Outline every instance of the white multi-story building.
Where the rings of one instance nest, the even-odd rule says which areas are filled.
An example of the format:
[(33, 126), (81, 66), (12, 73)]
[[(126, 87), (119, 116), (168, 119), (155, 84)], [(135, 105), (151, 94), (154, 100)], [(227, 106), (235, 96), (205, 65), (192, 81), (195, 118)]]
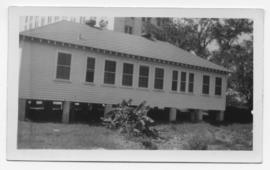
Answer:
[(67, 16), (22, 16), (20, 19), (20, 31), (23, 31), (32, 29), (36, 28), (53, 23), (64, 20), (74, 22), (83, 24), (87, 21), (91, 19), (96, 20), (97, 25), (98, 24), (100, 20), (104, 19), (110, 22), (109, 24), (108, 22), (108, 26), (109, 28), (111, 23), (112, 25), (111, 19), (102, 17), (76, 16), (71, 16), (73, 17)]

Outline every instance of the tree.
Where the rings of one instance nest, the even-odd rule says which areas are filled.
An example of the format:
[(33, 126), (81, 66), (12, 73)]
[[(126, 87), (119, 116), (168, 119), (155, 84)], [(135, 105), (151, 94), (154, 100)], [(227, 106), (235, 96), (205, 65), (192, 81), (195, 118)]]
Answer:
[(252, 20), (246, 19), (225, 19), (219, 21), (214, 29), (213, 33), (218, 46), (218, 50), (213, 51), (212, 54), (211, 61), (233, 70), (233, 73), (229, 76), (228, 87), (238, 92), (244, 103), (251, 109), (253, 108), (253, 35), (252, 37), (253, 29), (253, 24)]
[[(146, 24), (146, 32), (153, 34), (159, 40), (169, 42), (181, 48), (194, 53), (198, 56), (209, 60), (232, 70), (234, 72), (229, 75), (228, 86), (232, 91), (234, 91), (241, 96), (237, 96), (242, 99), (242, 103), (247, 104), (250, 109), (252, 109), (253, 89), (253, 41), (252, 37), (253, 29), (253, 21), (248, 19), (217, 19), (213, 18), (175, 19), (171, 19), (159, 28), (151, 24)], [(211, 46), (216, 48), (211, 50)]]
[(185, 50), (194, 52), (197, 55), (203, 58), (208, 58), (210, 54), (209, 49), (207, 48), (209, 44), (213, 41), (214, 38), (212, 33), (213, 29), (217, 22), (217, 19), (210, 19), (206, 18), (198, 19), (189, 19), (183, 18), (185, 19), (167, 19), (167, 22), (160, 27), (157, 27), (151, 24), (146, 24), (146, 32), (149, 32), (153, 34), (158, 40), (165, 41), (169, 42)]
[(87, 20), (85, 24), (91, 27), (95, 27), (96, 23), (96, 19), (94, 18), (90, 18), (88, 21)]
[(99, 22), (99, 27), (103, 29), (106, 28), (107, 28), (108, 22), (109, 21), (105, 19), (101, 19)]

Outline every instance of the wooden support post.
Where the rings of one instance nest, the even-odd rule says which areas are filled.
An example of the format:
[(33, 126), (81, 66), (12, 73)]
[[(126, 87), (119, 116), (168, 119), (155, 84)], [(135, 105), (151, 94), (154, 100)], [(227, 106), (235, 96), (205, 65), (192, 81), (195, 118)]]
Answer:
[(197, 121), (200, 122), (203, 120), (203, 114), (202, 110), (198, 110), (196, 114), (197, 114)]
[(218, 111), (216, 115), (216, 121), (220, 122), (224, 120), (224, 111)]
[(62, 121), (64, 123), (69, 123), (70, 111), (71, 102), (69, 101), (65, 101), (63, 102), (63, 106)]
[(199, 122), (203, 120), (203, 112), (200, 110), (195, 110), (191, 112), (190, 116), (191, 120), (190, 118), (191, 122)]
[(18, 105), (18, 111), (19, 119), (20, 121), (24, 121), (25, 120), (26, 112), (26, 101), (28, 100), (24, 99), (19, 99), (19, 104), (18, 102), (19, 107)]
[(175, 121), (176, 121), (177, 115), (177, 109), (175, 108), (170, 108), (169, 116), (169, 120), (170, 122)]

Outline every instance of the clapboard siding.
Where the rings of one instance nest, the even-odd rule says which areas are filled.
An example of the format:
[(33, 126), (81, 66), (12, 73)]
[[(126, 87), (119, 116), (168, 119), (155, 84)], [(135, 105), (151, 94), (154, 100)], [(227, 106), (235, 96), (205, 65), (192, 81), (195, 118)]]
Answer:
[[(81, 102), (114, 104), (119, 102), (123, 99), (127, 99), (132, 98), (135, 104), (145, 100), (152, 106), (165, 107), (188, 108), (212, 110), (224, 110), (225, 106), (226, 76), (215, 73), (203, 72), (197, 70), (187, 69), (169, 65), (140, 61), (133, 59), (108, 55), (86, 51), (80, 49), (70, 48), (49, 44), (27, 41), (21, 42), (22, 49), (22, 55), (20, 85), (20, 98), (28, 98), (48, 100), (75, 101)], [(194, 93), (192, 94), (179, 92), (180, 81), (178, 83), (178, 92), (171, 92), (172, 74), (172, 70), (178, 70), (179, 74), (178, 81), (180, 77), (181, 70), (187, 72), (187, 83), (188, 81), (188, 73), (194, 73)], [(67, 52), (72, 53), (70, 81), (62, 81), (56, 80), (57, 51)], [(103, 84), (105, 59), (116, 61), (116, 84), (112, 86)], [(123, 63), (134, 63), (133, 87), (122, 87), (122, 81)], [(147, 90), (138, 88), (139, 65), (146, 65), (150, 67), (149, 82)], [(88, 56), (96, 59), (94, 83), (90, 84), (85, 83), (86, 63)], [(164, 90), (160, 91), (154, 89), (154, 72), (156, 67), (163, 68), (165, 72), (164, 83)], [(209, 96), (202, 95), (202, 78), (203, 74), (210, 75), (210, 92)], [(215, 89), (215, 77), (222, 77), (222, 96), (218, 97), (214, 95)], [(188, 88), (188, 83), (186, 89)]]

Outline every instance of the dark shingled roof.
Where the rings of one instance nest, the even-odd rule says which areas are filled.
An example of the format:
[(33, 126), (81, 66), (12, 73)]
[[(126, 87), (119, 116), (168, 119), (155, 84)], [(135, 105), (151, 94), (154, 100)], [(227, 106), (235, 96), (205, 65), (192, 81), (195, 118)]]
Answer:
[(175, 46), (166, 42), (158, 41), (154, 41), (147, 39), (143, 37), (131, 35), (123, 33), (116, 32), (108, 30), (102, 30), (90, 27), (86, 25), (67, 21), (62, 21), (55, 23), (19, 33), (21, 35), (39, 38), (69, 43), (90, 47), (109, 50), (124, 53), (146, 57), (149, 57), (164, 60), (185, 64), (218, 70), (219, 71), (230, 72), (230, 70), (206, 60), (199, 57)]

